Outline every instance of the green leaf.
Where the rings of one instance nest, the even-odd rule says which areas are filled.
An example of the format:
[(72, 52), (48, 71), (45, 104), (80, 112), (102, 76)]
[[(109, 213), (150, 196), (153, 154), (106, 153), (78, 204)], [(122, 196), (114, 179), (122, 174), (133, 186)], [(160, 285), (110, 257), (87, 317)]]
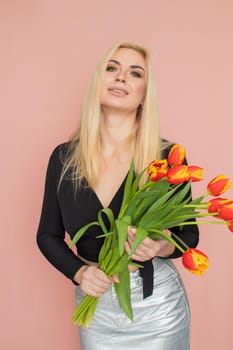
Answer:
[(135, 179), (133, 183), (131, 191), (131, 195), (134, 196), (137, 191), (141, 180), (144, 174), (147, 169), (146, 167), (145, 169), (138, 174)]
[(108, 231), (105, 225), (103, 220), (102, 216), (103, 212), (107, 217), (109, 221), (110, 225), (110, 229), (109, 231), (113, 231), (114, 221), (114, 216), (112, 210), (109, 208), (103, 208), (105, 209), (101, 209), (98, 213), (98, 220), (101, 227), (102, 231), (106, 234)]
[[(181, 186), (183, 185), (183, 187), (181, 187), (181, 189), (177, 187), (177, 193), (175, 193), (174, 200), (175, 200), (175, 204), (181, 203), (184, 199), (190, 190), (191, 186), (191, 181), (187, 182), (184, 186), (183, 183)], [(187, 199), (189, 202), (191, 198), (191, 193), (190, 195)]]
[(131, 221), (131, 219), (128, 215), (128, 217), (124, 217), (122, 220), (116, 219), (116, 221), (115, 222), (118, 235), (119, 248), (119, 252), (121, 256), (122, 255), (125, 249), (125, 242), (127, 237), (128, 227)]
[(126, 252), (120, 257), (118, 254), (118, 261), (113, 264), (109, 264), (108, 269), (108, 274), (109, 276), (113, 276), (113, 275), (121, 272), (126, 269), (128, 269), (129, 259), (129, 257), (127, 253)]
[[(170, 242), (171, 243), (178, 249), (183, 253), (184, 253), (184, 250), (172, 237), (161, 230), (154, 230), (154, 232), (152, 232), (148, 235), (153, 239), (158, 239), (159, 236), (159, 239), (162, 238)], [(180, 238), (179, 242), (182, 243), (183, 246), (187, 247), (187, 246)]]
[[(119, 251), (118, 242), (116, 242), (118, 241), (114, 242), (114, 244), (112, 248), (113, 250), (112, 257), (107, 266), (107, 270), (106, 271), (107, 275), (112, 276), (112, 274), (111, 270), (117, 266), (121, 258), (120, 255)], [(117, 270), (116, 273), (118, 272)]]
[(119, 300), (119, 303), (121, 307), (130, 320), (133, 321), (133, 313), (131, 304), (131, 300), (130, 281), (130, 275), (128, 269), (126, 269), (119, 273), (119, 278), (120, 282), (114, 284), (115, 289), (117, 296)]
[(103, 244), (101, 248), (99, 253), (98, 260), (99, 264), (101, 265), (102, 262), (105, 258), (108, 253), (109, 249), (110, 250), (112, 243), (113, 237), (112, 232), (107, 235), (109, 236), (106, 236)]
[(143, 268), (145, 267), (141, 264), (131, 260), (128, 262), (128, 265), (131, 265), (139, 268)]
[(122, 202), (120, 210), (118, 217), (119, 218), (121, 218), (124, 214), (125, 207), (131, 195), (132, 185), (134, 177), (134, 169), (135, 169), (134, 165), (134, 161), (132, 159), (129, 171), (127, 176), (125, 185), (124, 190)]
[[(154, 214), (157, 209), (158, 212), (158, 207), (161, 212), (161, 209), (162, 205), (168, 201), (173, 195), (176, 192), (179, 185), (178, 185), (166, 193), (151, 205), (150, 207), (144, 215), (140, 222), (140, 226), (144, 227), (146, 222), (148, 226), (149, 219), (148, 221), (148, 217), (150, 218)], [(175, 201), (175, 197), (173, 197), (173, 201)]]
[(148, 232), (143, 228), (139, 226), (137, 228), (135, 237), (132, 248), (131, 249), (129, 256), (131, 258), (135, 251), (142, 242), (148, 235)]
[(100, 261), (101, 261), (100, 265), (100, 269), (104, 271), (105, 272), (107, 272), (109, 263), (110, 263), (113, 256), (113, 249), (109, 249), (107, 252), (107, 253), (104, 258), (102, 256), (102, 262), (100, 259), (101, 259), (99, 255), (99, 262)]
[(201, 202), (205, 197), (206, 196), (201, 196), (191, 201), (190, 204), (200, 204)]
[(99, 223), (100, 222), (94, 221), (96, 222), (92, 222), (82, 227), (74, 236), (69, 246), (71, 248), (75, 245), (82, 236), (90, 227), (95, 226), (100, 226)]

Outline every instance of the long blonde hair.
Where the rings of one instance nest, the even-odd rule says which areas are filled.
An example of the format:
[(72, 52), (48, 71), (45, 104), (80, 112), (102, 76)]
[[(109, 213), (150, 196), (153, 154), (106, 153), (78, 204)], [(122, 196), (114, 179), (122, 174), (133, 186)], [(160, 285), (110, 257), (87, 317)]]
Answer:
[(161, 142), (156, 101), (155, 86), (153, 79), (152, 70), (150, 64), (150, 55), (147, 49), (134, 43), (124, 42), (115, 45), (110, 49), (97, 66), (90, 83), (89, 89), (83, 104), (81, 115), (81, 125), (71, 138), (69, 145), (69, 150), (65, 157), (61, 176), (60, 183), (68, 171), (71, 171), (72, 178), (76, 184), (86, 179), (89, 185), (93, 187), (96, 182), (99, 168), (101, 147), (100, 122), (101, 111), (100, 100), (100, 92), (101, 86), (108, 62), (117, 50), (121, 48), (128, 48), (137, 51), (145, 60), (147, 71), (147, 84), (145, 97), (142, 109), (138, 109), (137, 121), (137, 125), (134, 137), (134, 152), (133, 156), (135, 165), (136, 172), (138, 172), (146, 167), (149, 162), (160, 157), (161, 147)]

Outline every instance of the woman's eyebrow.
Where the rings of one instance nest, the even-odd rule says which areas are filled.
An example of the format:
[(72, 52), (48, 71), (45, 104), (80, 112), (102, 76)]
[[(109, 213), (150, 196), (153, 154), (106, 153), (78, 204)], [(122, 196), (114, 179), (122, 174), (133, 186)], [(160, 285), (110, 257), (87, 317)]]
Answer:
[[(140, 69), (145, 72), (144, 68), (138, 65), (131, 65), (130, 68), (136, 69)], [(108, 61), (114, 63), (116, 63), (114, 64), (120, 65), (120, 62), (116, 60), (112, 59)]]

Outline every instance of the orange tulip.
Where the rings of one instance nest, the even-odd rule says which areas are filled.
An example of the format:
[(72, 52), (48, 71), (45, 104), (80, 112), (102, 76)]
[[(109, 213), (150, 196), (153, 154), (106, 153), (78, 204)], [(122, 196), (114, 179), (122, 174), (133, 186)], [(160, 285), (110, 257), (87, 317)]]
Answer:
[(185, 268), (186, 268), (191, 272), (197, 275), (202, 275), (209, 265), (209, 260), (207, 256), (204, 253), (197, 249), (193, 248), (189, 248), (183, 255), (182, 258), (182, 262)]
[(203, 178), (203, 168), (202, 168), (198, 166), (188, 166), (189, 177), (189, 181), (190, 180), (193, 182), (201, 181)]
[(177, 144), (175, 144), (171, 149), (168, 156), (168, 161), (169, 165), (174, 166), (180, 165), (183, 164), (185, 157), (185, 152), (184, 148)]
[(154, 182), (154, 181), (158, 181), (162, 178), (166, 176), (167, 173), (168, 163), (166, 159), (162, 160), (156, 160), (151, 162), (148, 167), (148, 175), (150, 176), (150, 180)]
[(208, 193), (214, 196), (218, 196), (223, 193), (227, 191), (230, 188), (231, 184), (229, 179), (224, 175), (221, 175), (217, 176), (208, 183), (207, 187)]
[(214, 213), (218, 212), (219, 208), (224, 205), (229, 203), (233, 201), (228, 199), (222, 198), (218, 197), (220, 198), (214, 198), (210, 200), (209, 199), (208, 206), (208, 212), (210, 213)]
[(233, 220), (233, 201), (229, 201), (228, 203), (223, 205), (218, 209), (218, 213), (220, 218), (226, 221), (230, 221)]
[(228, 221), (228, 227), (231, 232), (233, 232), (233, 220), (229, 220), (231, 221)]
[(184, 165), (177, 165), (179, 166), (175, 166), (172, 168), (168, 169), (167, 174), (167, 181), (171, 184), (179, 184), (181, 183), (189, 180), (189, 177), (188, 166)]

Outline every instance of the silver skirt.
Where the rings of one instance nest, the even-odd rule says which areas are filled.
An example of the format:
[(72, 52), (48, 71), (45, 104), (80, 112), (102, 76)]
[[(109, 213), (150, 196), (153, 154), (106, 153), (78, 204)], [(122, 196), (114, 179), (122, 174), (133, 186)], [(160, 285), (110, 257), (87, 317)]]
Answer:
[[(100, 298), (91, 324), (88, 329), (79, 328), (80, 341), (82, 350), (133, 350), (137, 349), (150, 350), (189, 350), (190, 338), (190, 311), (186, 293), (178, 272), (172, 262), (168, 259), (160, 259), (158, 258), (153, 260), (154, 270), (154, 287), (153, 294), (143, 300), (142, 279), (139, 275), (139, 271), (130, 273), (131, 283), (131, 295), (134, 318), (133, 322), (129, 320), (120, 307), (113, 286)], [(76, 304), (79, 304), (84, 296), (78, 285), (76, 291)]]

